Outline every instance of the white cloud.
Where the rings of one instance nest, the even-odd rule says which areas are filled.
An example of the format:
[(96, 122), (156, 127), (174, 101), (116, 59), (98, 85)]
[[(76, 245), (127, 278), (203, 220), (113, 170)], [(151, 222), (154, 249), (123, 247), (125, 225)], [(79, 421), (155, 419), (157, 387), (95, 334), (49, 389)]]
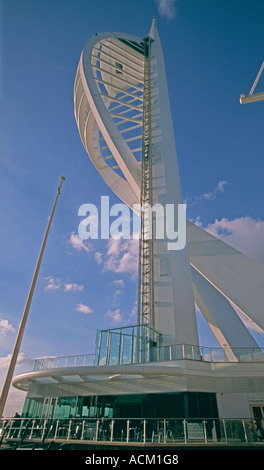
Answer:
[(130, 239), (132, 240), (116, 239), (111, 238), (108, 242), (107, 247), (107, 252), (103, 259), (103, 271), (111, 271), (115, 273), (124, 273), (131, 274), (133, 278), (136, 276), (138, 269), (138, 240)]
[(114, 296), (116, 297), (122, 294), (123, 292), (123, 291), (119, 289), (115, 291)]
[[(33, 362), (32, 358), (23, 353), (19, 353), (18, 356), (16, 364), (16, 366), (22, 367), (20, 366), (32, 366)], [(8, 354), (8, 355), (4, 357), (0, 357), (0, 367), (3, 368), (8, 367), (10, 363), (12, 355), (10, 354)]]
[(9, 332), (13, 333), (15, 332), (15, 328), (9, 323), (7, 319), (0, 319), (0, 338), (4, 339)]
[(176, 15), (176, 0), (155, 0), (155, 2), (157, 5), (158, 11), (160, 15), (161, 16), (167, 19), (173, 19)]
[(47, 281), (47, 283), (44, 289), (45, 291), (49, 291), (58, 290), (61, 288), (61, 283), (60, 279), (56, 278), (56, 279), (50, 276), (45, 278), (45, 281)]
[(103, 262), (103, 258), (102, 260), (103, 253), (99, 252), (97, 252), (94, 254), (94, 258), (98, 264), (102, 264)]
[[(25, 392), (20, 391), (14, 388), (15, 387), (10, 387), (7, 400), (4, 411), (4, 417), (11, 417), (15, 415), (15, 411), (21, 413), (23, 405), (25, 398)], [(27, 370), (32, 370), (33, 362), (32, 358), (23, 353), (19, 353), (16, 365), (15, 375), (21, 374)], [(4, 357), (0, 357), (0, 391), (6, 379), (7, 369), (10, 363), (11, 358), (11, 354)]]
[(83, 285), (79, 285), (75, 283), (64, 283), (64, 290), (65, 292), (69, 292), (72, 291), (70, 292), (82, 291), (84, 287)]
[(196, 196), (193, 202), (189, 203), (187, 202), (188, 205), (192, 206), (196, 204), (200, 201), (211, 201), (215, 200), (218, 193), (223, 193), (225, 190), (225, 186), (227, 185), (227, 181), (223, 180), (220, 180), (213, 189), (212, 191), (203, 193), (202, 195), (198, 196)]
[(74, 292), (81, 291), (85, 288), (84, 287), (83, 285), (78, 285), (77, 283), (63, 282), (58, 278), (54, 278), (51, 276), (44, 278), (47, 283), (44, 289), (46, 291), (51, 291), (63, 289), (65, 293), (66, 292)]
[(123, 315), (121, 313), (119, 308), (118, 308), (114, 310), (108, 310), (106, 313), (106, 317), (112, 320), (113, 325), (118, 325), (122, 323), (123, 321)]
[(205, 200), (213, 200), (215, 199), (218, 192), (222, 193), (224, 192), (224, 188), (227, 183), (227, 182), (223, 180), (224, 181), (219, 181), (212, 191), (208, 193), (204, 193), (201, 198)]
[(201, 216), (197, 216), (194, 222), (193, 223), (199, 227), (203, 228), (201, 227), (203, 227), (200, 217)]
[(80, 303), (79, 303), (76, 308), (77, 311), (84, 314), (89, 314), (93, 313), (93, 310), (87, 305)]
[(20, 413), (21, 414), (26, 396), (26, 392), (21, 391), (14, 388), (11, 388), (8, 395), (8, 399), (4, 410), (4, 416), (8, 418), (14, 417), (16, 412)]
[(119, 279), (114, 281), (113, 280), (113, 284), (117, 286), (124, 287), (124, 281), (123, 279)]
[(130, 318), (134, 318), (137, 317), (137, 310), (138, 304), (137, 306), (137, 301), (135, 301), (130, 314)]
[(220, 220), (216, 220), (205, 228), (208, 232), (226, 242), (250, 257), (264, 264), (264, 220), (258, 219), (257, 220), (250, 217), (241, 217), (239, 218), (231, 219), (223, 218)]
[(78, 236), (75, 232), (72, 232), (69, 241), (70, 245), (76, 250), (79, 251), (83, 250), (87, 252), (89, 252), (93, 250), (93, 248), (91, 244), (89, 242), (85, 241)]
[(119, 306), (118, 298), (123, 294), (123, 290), (119, 289), (118, 289), (114, 292), (113, 297), (113, 299), (111, 303), (111, 306), (115, 308)]

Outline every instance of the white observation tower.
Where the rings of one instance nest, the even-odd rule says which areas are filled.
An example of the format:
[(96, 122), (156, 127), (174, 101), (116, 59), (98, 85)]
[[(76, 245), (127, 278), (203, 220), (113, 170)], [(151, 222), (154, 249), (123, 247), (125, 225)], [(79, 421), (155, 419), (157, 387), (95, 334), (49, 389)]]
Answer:
[[(258, 263), (185, 219), (186, 241), (180, 232), (179, 213), (182, 207), (182, 196), (163, 56), (155, 19), (148, 35), (144, 39), (121, 33), (108, 33), (96, 34), (88, 40), (81, 55), (74, 85), (74, 103), (75, 117), (82, 142), (91, 160), (106, 183), (123, 202), (141, 215), (141, 237), (139, 243), (138, 297), (138, 320), (136, 325), (98, 331), (95, 352), (89, 365), (87, 356), (72, 358), (44, 358), (36, 360), (33, 371), (18, 376), (12, 381), (16, 387), (28, 392), (22, 415), (32, 418), (58, 419), (56, 429), (61, 418), (69, 419), (69, 431), (73, 425), (70, 417), (83, 418), (83, 440), (86, 422), (106, 415), (117, 420), (112, 436), (120, 434), (121, 421), (128, 418), (127, 443), (129, 438), (129, 420), (133, 418), (162, 419), (164, 428), (169, 418), (179, 418), (182, 427), (185, 419), (211, 419), (219, 439), (226, 439), (225, 418), (264, 418), (264, 387), (263, 352), (241, 318), (247, 318), (264, 330), (264, 266)], [(219, 348), (213, 349), (199, 343), (196, 319), (195, 304), (199, 308), (219, 344)], [(162, 237), (157, 223), (164, 214), (166, 229)], [(148, 219), (148, 213), (142, 207), (152, 208), (153, 217)], [(152, 424), (145, 421), (144, 438), (148, 435), (146, 427)], [(218, 418), (222, 419), (223, 431), (218, 426)], [(187, 436), (185, 427), (181, 435)]]
[[(177, 228), (177, 210), (182, 201), (182, 196), (163, 55), (156, 24), (154, 19), (148, 37), (141, 39), (127, 34), (113, 33), (96, 34), (87, 42), (80, 59), (75, 82), (74, 93), (75, 115), (81, 138), (91, 160), (109, 187), (132, 209), (137, 204), (164, 207), (168, 205), (175, 207), (175, 213), (168, 214), (164, 211), (165, 217), (173, 217)], [(138, 323), (146, 323), (162, 334), (164, 344), (199, 345), (195, 309), (195, 301), (221, 347), (230, 349), (231, 357), (233, 348), (258, 346), (233, 307), (234, 305), (262, 328), (264, 328), (263, 306), (264, 302), (264, 267), (191, 223), (187, 221), (187, 244), (176, 249), (169, 249), (171, 240), (166, 233), (164, 240), (155, 236), (155, 218), (159, 215), (153, 210), (152, 237), (144, 237), (146, 223), (145, 212), (141, 210), (141, 233), (139, 257)]]

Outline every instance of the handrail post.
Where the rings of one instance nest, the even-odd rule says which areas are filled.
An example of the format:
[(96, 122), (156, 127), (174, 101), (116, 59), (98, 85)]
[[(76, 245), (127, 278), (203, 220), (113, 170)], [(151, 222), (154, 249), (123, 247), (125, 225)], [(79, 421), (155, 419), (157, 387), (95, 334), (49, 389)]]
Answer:
[(58, 419), (56, 422), (55, 432), (54, 436), (54, 440), (56, 440), (57, 435), (58, 431), (59, 421)]
[(45, 418), (44, 422), (42, 434), (42, 441), (44, 438), (45, 432), (47, 421)]
[(209, 442), (207, 440), (207, 436), (206, 425), (207, 421), (205, 420), (203, 420), (204, 433), (205, 443)]
[(96, 430), (95, 441), (97, 442), (98, 441), (98, 437), (99, 425), (99, 421), (97, 418), (96, 425)]
[(131, 421), (127, 420), (127, 433), (126, 442), (129, 442), (129, 428), (130, 422)]
[(7, 436), (8, 439), (10, 436), (10, 435), (14, 421), (15, 420), (11, 420), (11, 422)]
[(21, 420), (20, 426), (18, 434), (19, 439), (22, 431), (22, 429), (24, 420)]
[(226, 444), (228, 441), (227, 437), (226, 426), (225, 419), (222, 420), (223, 424), (225, 438)]
[(67, 440), (70, 440), (71, 429), (72, 421), (71, 419), (69, 422), (68, 434), (67, 435)]
[(164, 436), (164, 443), (166, 443), (166, 419), (164, 419), (164, 432), (163, 430)]
[(32, 437), (35, 424), (35, 422), (37, 421), (33, 420), (31, 430), (29, 437), (30, 440)]
[(184, 434), (184, 441), (186, 445), (187, 442), (187, 430), (186, 425), (187, 423), (185, 419), (183, 420)]
[(244, 433), (246, 443), (248, 443), (248, 439), (245, 425), (244, 419), (242, 419), (242, 422)]
[(112, 418), (111, 425), (111, 429), (110, 438), (110, 442), (114, 441), (113, 440), (113, 436), (114, 426), (114, 421)]
[(81, 436), (81, 440), (83, 440), (84, 434), (85, 424), (85, 420), (83, 420), (82, 423), (82, 429)]
[(143, 442), (146, 443), (146, 421), (144, 418), (143, 425)]

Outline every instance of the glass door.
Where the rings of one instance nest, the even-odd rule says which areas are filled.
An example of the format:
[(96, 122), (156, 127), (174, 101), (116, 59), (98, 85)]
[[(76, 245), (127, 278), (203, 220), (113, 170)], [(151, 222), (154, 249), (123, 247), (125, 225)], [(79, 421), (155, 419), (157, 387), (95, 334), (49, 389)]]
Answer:
[(45, 419), (49, 419), (54, 417), (54, 414), (57, 402), (57, 398), (47, 398), (47, 396), (44, 400), (42, 411), (41, 418)]
[(257, 435), (257, 437), (259, 441), (263, 441), (264, 439), (264, 405), (254, 405), (252, 406), (251, 407), (251, 411), (254, 419), (254, 423)]

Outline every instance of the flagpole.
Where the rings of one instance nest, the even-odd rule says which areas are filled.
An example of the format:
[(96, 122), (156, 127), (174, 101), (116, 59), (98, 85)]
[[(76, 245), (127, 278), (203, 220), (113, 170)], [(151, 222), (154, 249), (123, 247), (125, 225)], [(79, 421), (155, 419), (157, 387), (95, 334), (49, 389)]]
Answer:
[(60, 184), (57, 190), (57, 194), (51, 212), (39, 255), (35, 269), (30, 288), (24, 309), (16, 340), (7, 374), (3, 388), (0, 400), (0, 418), (2, 417), (10, 387), (20, 348), (31, 304), (40, 268), (45, 248), (49, 233), (53, 218), (61, 188), (65, 177), (61, 176), (60, 179), (61, 179)]

